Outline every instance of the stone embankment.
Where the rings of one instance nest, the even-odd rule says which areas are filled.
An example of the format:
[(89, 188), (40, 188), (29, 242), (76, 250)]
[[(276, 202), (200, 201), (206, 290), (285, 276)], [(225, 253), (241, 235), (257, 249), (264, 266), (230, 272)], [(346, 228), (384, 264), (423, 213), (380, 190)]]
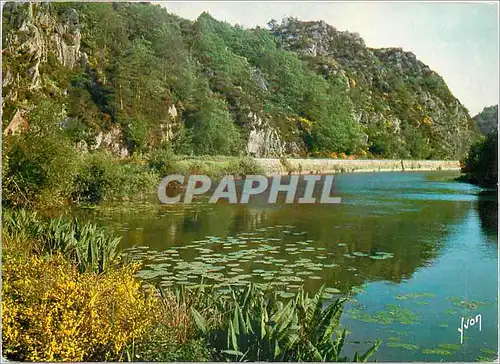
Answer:
[(341, 173), (364, 172), (401, 171), (428, 171), (451, 170), (460, 170), (460, 161), (438, 160), (356, 160), (334, 159), (298, 159), (292, 158), (288, 159), (264, 158), (256, 158), (256, 160), (264, 169), (267, 174), (286, 174), (290, 173), (311, 174)]

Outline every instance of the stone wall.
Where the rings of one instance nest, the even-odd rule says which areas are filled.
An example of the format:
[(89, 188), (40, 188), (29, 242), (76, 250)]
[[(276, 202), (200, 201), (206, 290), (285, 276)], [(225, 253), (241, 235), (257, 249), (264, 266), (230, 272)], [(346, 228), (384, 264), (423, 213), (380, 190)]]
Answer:
[(331, 159), (289, 159), (283, 160), (272, 158), (256, 158), (256, 160), (264, 169), (267, 174), (276, 174), (299, 173), (303, 174), (330, 173), (338, 173), (390, 171), (406, 171), (459, 170), (460, 166), (459, 161), (440, 160), (353, 160)]

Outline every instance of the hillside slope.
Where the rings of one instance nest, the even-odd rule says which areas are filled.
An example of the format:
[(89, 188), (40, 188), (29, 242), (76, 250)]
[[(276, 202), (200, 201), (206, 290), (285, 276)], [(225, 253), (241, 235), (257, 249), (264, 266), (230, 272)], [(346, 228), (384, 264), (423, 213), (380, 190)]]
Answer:
[(478, 128), (482, 134), (486, 135), (490, 133), (496, 132), (498, 128), (498, 104), (493, 106), (485, 107), (482, 111), (473, 117), (473, 121)]
[(168, 13), (164, 8), (142, 3), (72, 3), (24, 4), (6, 3), (3, 10), (3, 134), (26, 128), (33, 112), (42, 106), (48, 108), (73, 141), (80, 149), (106, 148), (121, 156), (171, 145), (176, 152), (187, 154), (248, 154), (256, 156), (276, 156), (284, 153), (297, 156), (330, 156), (342, 153), (386, 158), (459, 159), (468, 150), (472, 137), (472, 122), (466, 110), (451, 93), (442, 78), (410, 53), (397, 48), (369, 49), (358, 35), (337, 30), (323, 22), (301, 22), (292, 18), (269, 22), (269, 28), (246, 29), (215, 20), (205, 12), (194, 23)]

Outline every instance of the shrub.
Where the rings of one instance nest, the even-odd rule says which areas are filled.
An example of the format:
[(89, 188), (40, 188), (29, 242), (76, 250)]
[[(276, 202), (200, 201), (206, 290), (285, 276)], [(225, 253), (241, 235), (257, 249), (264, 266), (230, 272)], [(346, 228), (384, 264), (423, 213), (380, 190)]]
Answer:
[(53, 205), (61, 203), (69, 197), (72, 183), (76, 173), (79, 158), (73, 146), (65, 139), (54, 135), (40, 136), (28, 133), (22, 135), (7, 137), (4, 142), (2, 173), (2, 180), (3, 204), (16, 207), (43, 205)]
[(72, 196), (73, 201), (78, 202), (94, 204), (98, 203), (109, 198), (119, 177), (117, 173), (117, 163), (112, 157), (102, 152), (97, 152), (86, 156), (76, 176)]
[(145, 164), (134, 162), (129, 162), (127, 163), (122, 163), (118, 164), (117, 172), (118, 178), (117, 182), (114, 186), (113, 194), (110, 198), (127, 198), (140, 199), (147, 195), (155, 193), (159, 182), (159, 175), (157, 172), (150, 170)]
[(59, 253), (46, 258), (32, 256), (25, 257), (4, 251), (2, 288), (3, 292), (2, 307), (3, 350), (9, 359), (24, 361), (73, 361), (122, 360), (126, 350), (152, 326), (156, 319), (154, 314), (157, 301), (146, 297), (139, 284), (133, 277), (135, 267), (123, 267), (100, 275), (93, 273), (81, 273)]
[(215, 172), (213, 168), (210, 168), (209, 164), (205, 161), (201, 160), (194, 160), (189, 162), (188, 169), (188, 174), (193, 175), (202, 175), (213, 176), (217, 175), (217, 171), (216, 170)]
[(286, 172), (290, 174), (296, 172), (296, 169), (290, 162), (286, 157), (285, 155), (281, 155), (279, 159), (281, 165), (282, 165)]
[(263, 174), (264, 172), (263, 168), (252, 158), (248, 157), (242, 157), (230, 162), (226, 170), (226, 173), (231, 174), (242, 176), (249, 175), (254, 175)]
[(147, 159), (148, 165), (150, 169), (157, 172), (160, 176), (164, 176), (176, 173), (180, 170), (180, 166), (176, 157), (172, 150), (168, 149), (160, 149), (152, 152)]
[(144, 194), (153, 193), (158, 183), (158, 174), (136, 160), (122, 161), (118, 160), (104, 152), (98, 152), (86, 156), (76, 177), (72, 195), (73, 201), (81, 203), (96, 204), (108, 200), (130, 197), (139, 198)]
[(76, 150), (64, 134), (63, 127), (66, 119), (63, 105), (51, 101), (45, 100), (36, 105), (29, 113), (27, 117), (29, 121), (28, 130), (19, 135), (8, 136), (4, 139), (3, 148), (2, 178), (3, 204), (10, 206), (22, 206), (53, 205), (59, 204), (68, 198), (77, 168), (79, 160)]

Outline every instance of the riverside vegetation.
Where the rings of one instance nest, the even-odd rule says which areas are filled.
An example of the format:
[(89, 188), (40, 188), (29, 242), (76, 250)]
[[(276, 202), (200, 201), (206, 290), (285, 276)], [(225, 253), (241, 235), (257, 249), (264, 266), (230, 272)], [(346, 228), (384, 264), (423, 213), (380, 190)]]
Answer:
[(13, 207), (55, 205), (66, 202), (96, 203), (120, 197), (134, 198), (153, 191), (162, 175), (169, 173), (238, 174), (254, 174), (261, 169), (245, 156), (305, 156), (381, 158), (459, 159), (464, 157), (477, 135), (472, 121), (461, 104), (449, 91), (443, 80), (412, 54), (398, 49), (369, 50), (358, 35), (339, 31), (323, 22), (301, 22), (296, 19), (284, 19), (281, 24), (271, 20), (268, 28), (246, 29), (218, 21), (205, 13), (193, 22), (171, 15), (165, 8), (148, 4), (127, 4), (67, 3), (27, 4), (7, 3), (3, 12), (3, 75), (2, 124), (4, 133), (2, 175), (4, 205)]
[[(3, 352), (9, 359), (27, 361), (96, 361), (107, 360), (174, 361), (244, 360), (257, 361), (348, 361), (341, 353), (347, 331), (338, 327), (344, 299), (338, 299), (324, 306), (323, 290), (311, 297), (300, 291), (286, 303), (263, 285), (251, 284), (242, 290), (230, 288), (229, 293), (223, 293), (212, 287), (201, 285), (196, 288), (165, 291), (159, 287), (143, 287), (133, 274), (138, 267), (123, 260), (116, 252), (117, 240), (95, 226), (62, 219), (47, 221), (33, 213), (22, 210), (3, 214), (2, 312), (3, 334)], [(377, 341), (362, 355), (355, 354), (353, 361), (366, 361), (379, 346)]]
[(484, 108), (484, 110), (473, 118), (482, 135), (472, 146), (468, 154), (463, 163), (464, 166), (462, 170), (465, 174), (464, 179), (472, 183), (485, 187), (498, 188), (498, 105)]
[(118, 241), (100, 228), (74, 220), (41, 218), (44, 209), (69, 204), (97, 204), (118, 199), (139, 199), (155, 191), (161, 177), (169, 173), (221, 175), (260, 174), (262, 170), (249, 156), (344, 156), (370, 158), (454, 159), (464, 157), (475, 136), (471, 121), (461, 103), (452, 96), (443, 80), (410, 53), (397, 49), (371, 50), (356, 34), (340, 32), (322, 22), (303, 22), (286, 18), (281, 25), (271, 21), (269, 29), (246, 29), (220, 22), (205, 13), (193, 23), (170, 14), (163, 8), (149, 4), (43, 3), (7, 4), (3, 7), (3, 52), (2, 149), (2, 294), (3, 353), (8, 359), (28, 361), (89, 361), (114, 360), (163, 361), (248, 360), (291, 361), (365, 361), (378, 347), (378, 342), (367, 344), (366, 352), (348, 359), (341, 354), (347, 333), (338, 326), (344, 300), (340, 298), (325, 304), (322, 290), (311, 297), (301, 291), (292, 297), (279, 298), (264, 285), (253, 285), (221, 294), (214, 286), (172, 290), (144, 285), (135, 275), (138, 266), (126, 260), (117, 249)]

